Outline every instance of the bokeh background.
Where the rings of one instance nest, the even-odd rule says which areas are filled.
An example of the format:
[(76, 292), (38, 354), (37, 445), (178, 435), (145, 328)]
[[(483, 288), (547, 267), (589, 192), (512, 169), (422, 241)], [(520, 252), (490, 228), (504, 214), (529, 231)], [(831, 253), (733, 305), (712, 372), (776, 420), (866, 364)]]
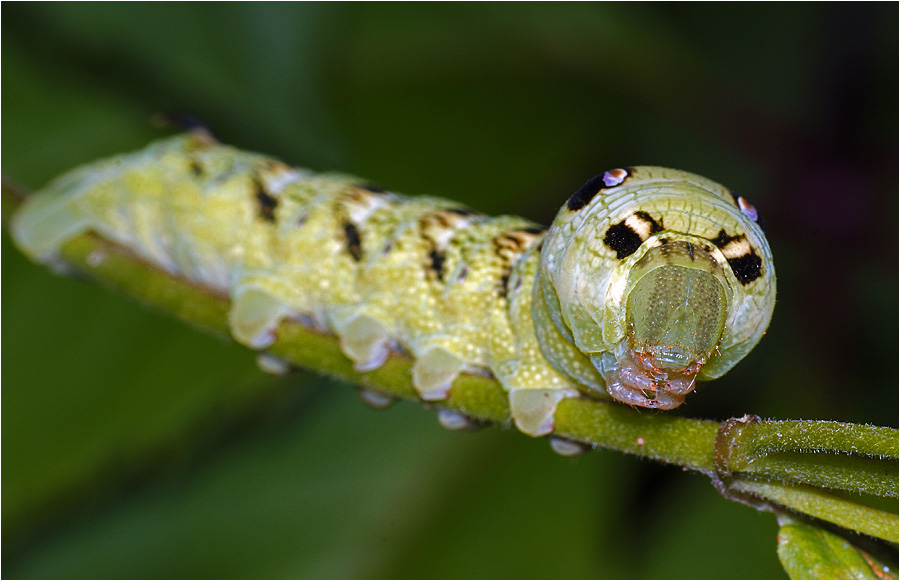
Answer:
[[(399, 192), (450, 197), (487, 213), (515, 213), (548, 224), (563, 201), (590, 176), (618, 165), (663, 164), (707, 175), (752, 200), (765, 218), (778, 270), (779, 298), (773, 323), (759, 347), (737, 368), (690, 399), (679, 413), (720, 420), (750, 412), (769, 418), (827, 419), (897, 426), (898, 4), (877, 4), (14, 4), (2, 4), (2, 173), (32, 188), (79, 163), (138, 148), (168, 133), (147, 121), (156, 112), (183, 111), (202, 118), (231, 144), (272, 154), (298, 166), (354, 173)], [(3, 571), (5, 577), (419, 577), (423, 578), (784, 577), (775, 554), (775, 519), (719, 497), (705, 477), (603, 450), (572, 459), (553, 455), (545, 441), (494, 427), (470, 434), (441, 430), (432, 411), (406, 402), (379, 413), (361, 405), (353, 387), (304, 373), (278, 379), (260, 374), (250, 352), (188, 328), (88, 282), (55, 276), (23, 259), (4, 232), (2, 243), (2, 476)]]

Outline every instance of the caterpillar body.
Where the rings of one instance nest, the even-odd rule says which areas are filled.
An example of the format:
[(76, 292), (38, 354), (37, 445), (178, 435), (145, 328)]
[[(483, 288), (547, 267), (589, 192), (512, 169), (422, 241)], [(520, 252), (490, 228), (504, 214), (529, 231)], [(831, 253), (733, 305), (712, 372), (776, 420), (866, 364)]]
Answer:
[(67, 173), (30, 198), (13, 220), (13, 236), (22, 250), (36, 260), (50, 262), (66, 240), (93, 230), (172, 274), (229, 294), (229, 325), (236, 341), (259, 350), (272, 344), (279, 321), (292, 317), (339, 337), (341, 349), (359, 371), (377, 369), (394, 350), (413, 356), (412, 381), (423, 400), (438, 401), (446, 398), (455, 378), (463, 372), (491, 374), (508, 390), (511, 416), (519, 430), (534, 436), (552, 433), (555, 407), (564, 398), (586, 394), (649, 408), (670, 409), (680, 405), (696, 381), (722, 376), (756, 345), (770, 322), (776, 293), (771, 252), (752, 205), (718, 184), (686, 172), (654, 167), (616, 168), (594, 177), (566, 201), (549, 230), (519, 217), (488, 217), (450, 201), (429, 197), (404, 197), (348, 176), (295, 169), (269, 157), (240, 151), (193, 132), (160, 141), (141, 151), (90, 164)]

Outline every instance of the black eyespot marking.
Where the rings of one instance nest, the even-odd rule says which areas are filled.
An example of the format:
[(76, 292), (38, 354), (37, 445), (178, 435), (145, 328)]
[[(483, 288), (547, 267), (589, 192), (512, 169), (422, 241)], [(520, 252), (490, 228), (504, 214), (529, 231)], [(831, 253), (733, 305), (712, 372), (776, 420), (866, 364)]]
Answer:
[(347, 251), (356, 262), (360, 261), (362, 257), (361, 242), (358, 229), (352, 222), (344, 222), (343, 227), (345, 235)]
[(190, 170), (193, 176), (197, 177), (201, 177), (204, 173), (204, 169), (201, 163), (195, 159), (192, 159), (190, 163)]
[(356, 184), (358, 188), (374, 193), (378, 194), (385, 193), (386, 190), (376, 184), (372, 183), (363, 183), (361, 184)]
[(751, 252), (734, 259), (728, 259), (728, 262), (737, 280), (743, 285), (747, 285), (761, 276), (762, 259), (755, 253), (755, 250), (751, 250)]
[(723, 228), (711, 242), (721, 250), (738, 281), (743, 285), (747, 285), (761, 276), (762, 260), (760, 256), (756, 254), (756, 250), (752, 247), (744, 234), (736, 235), (728, 235)]
[(623, 223), (619, 223), (610, 227), (607, 232), (604, 238), (604, 244), (611, 249), (616, 252), (617, 259), (623, 259), (636, 251), (643, 242), (638, 234), (628, 226)]
[(547, 228), (543, 227), (528, 227), (530, 228), (525, 228), (521, 230), (529, 234), (541, 234), (547, 231)]
[(644, 211), (637, 211), (608, 229), (604, 237), (604, 244), (616, 253), (617, 259), (622, 259), (634, 253), (648, 237), (661, 231), (665, 228)]
[(587, 181), (574, 195), (570, 197), (567, 203), (567, 208), (571, 211), (575, 212), (581, 209), (588, 204), (593, 198), (603, 188), (603, 174), (598, 174)]
[(575, 212), (581, 209), (590, 203), (593, 198), (603, 189), (617, 186), (624, 182), (632, 173), (632, 168), (626, 168), (622, 169), (614, 169), (595, 176), (589, 179), (567, 202), (567, 208), (571, 211)]
[(255, 181), (256, 189), (255, 197), (258, 204), (258, 214), (261, 219), (270, 222), (275, 222), (275, 211), (278, 205), (278, 200), (266, 191), (262, 183), (258, 180)]
[(430, 263), (429, 266), (435, 273), (438, 281), (443, 282), (443, 278), (444, 274), (443, 269), (445, 258), (444, 253), (436, 249), (432, 249), (429, 254)]

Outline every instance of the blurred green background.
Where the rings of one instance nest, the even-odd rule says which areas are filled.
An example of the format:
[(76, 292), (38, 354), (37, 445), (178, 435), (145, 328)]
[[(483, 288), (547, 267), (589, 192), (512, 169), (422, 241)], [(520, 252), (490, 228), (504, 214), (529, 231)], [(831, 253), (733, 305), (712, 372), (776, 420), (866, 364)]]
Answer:
[[(688, 400), (679, 413), (722, 420), (749, 412), (772, 418), (829, 419), (897, 426), (898, 4), (16, 4), (2, 4), (2, 173), (33, 188), (79, 163), (138, 148), (167, 133), (147, 121), (156, 112), (185, 111), (204, 119), (226, 142), (315, 169), (355, 173), (399, 192), (450, 197), (488, 213), (516, 213), (547, 224), (565, 199), (589, 177), (613, 166), (644, 164), (675, 166), (722, 182), (752, 201), (764, 216), (779, 272), (779, 299), (773, 323), (759, 347), (738, 368)], [(775, 518), (721, 498), (703, 477), (602, 450), (571, 459), (553, 455), (545, 441), (494, 427), (470, 434), (441, 430), (432, 411), (407, 402), (380, 413), (361, 405), (352, 387), (303, 373), (279, 379), (257, 372), (252, 353), (190, 329), (92, 284), (53, 275), (21, 257), (4, 232), (2, 244), (2, 512), (4, 577), (311, 577), (532, 578), (632, 577), (783, 578), (775, 555)]]

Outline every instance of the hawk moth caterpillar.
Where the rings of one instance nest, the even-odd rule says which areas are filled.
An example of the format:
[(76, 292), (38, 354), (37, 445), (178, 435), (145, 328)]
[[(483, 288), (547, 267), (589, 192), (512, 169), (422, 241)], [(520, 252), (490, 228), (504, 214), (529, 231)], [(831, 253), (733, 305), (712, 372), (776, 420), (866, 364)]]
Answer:
[(377, 369), (394, 350), (413, 356), (412, 381), (423, 401), (445, 400), (455, 378), (462, 372), (491, 374), (508, 390), (511, 416), (519, 430), (534, 436), (552, 433), (555, 407), (564, 398), (586, 394), (659, 410), (680, 406), (696, 381), (721, 377), (756, 345), (770, 322), (775, 296), (775, 274), (770, 250), (753, 206), (718, 184), (689, 173), (654, 166), (610, 170), (591, 179), (566, 201), (549, 230), (515, 216), (488, 217), (442, 198), (402, 196), (349, 176), (295, 169), (269, 157), (224, 146), (204, 134), (188, 133), (153, 143), (144, 150), (89, 164), (63, 175), (28, 200), (13, 221), (13, 236), (24, 253), (47, 263), (69, 238), (93, 230), (172, 274), (228, 294), (231, 300), (229, 325), (236, 341), (258, 350), (272, 344), (279, 321), (290, 316), (339, 337), (341, 349), (359, 371)]

